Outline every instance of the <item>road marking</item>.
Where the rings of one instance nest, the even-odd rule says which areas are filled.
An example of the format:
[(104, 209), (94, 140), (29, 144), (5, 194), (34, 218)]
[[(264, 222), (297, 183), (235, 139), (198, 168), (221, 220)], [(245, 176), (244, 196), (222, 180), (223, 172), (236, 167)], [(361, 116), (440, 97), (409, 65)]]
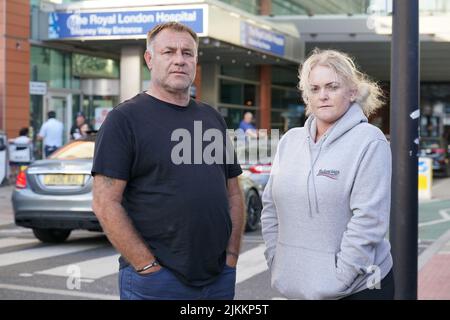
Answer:
[(241, 254), (240, 254), (237, 266), (237, 270), (236, 283), (242, 282), (250, 278), (267, 270), (268, 269), (265, 258), (264, 253), (265, 249), (265, 245), (260, 245)]
[(78, 297), (91, 299), (104, 300), (119, 300), (119, 296), (114, 295), (100, 294), (84, 292), (65, 290), (52, 289), (36, 287), (25, 286), (8, 284), (0, 284), (0, 289), (14, 290), (19, 291), (23, 291), (41, 293), (54, 295), (58, 295)]
[(11, 238), (2, 238), (4, 239), (0, 239), (0, 248), (12, 247), (13, 246), (27, 244), (36, 243), (36, 244), (40, 242), (35, 239), (29, 239)]
[(100, 246), (98, 244), (94, 245), (70, 244), (64, 244), (60, 245), (48, 246), (42, 247), (29, 249), (12, 252), (8, 253), (0, 254), (0, 267), (37, 260), (72, 253), (83, 251), (95, 248)]
[(443, 219), (450, 220), (450, 208), (446, 208), (448, 209), (439, 210), (439, 213)]
[(419, 223), (419, 227), (428, 226), (443, 223), (450, 221), (450, 208), (446, 208), (448, 209), (439, 210), (439, 214), (442, 218), (443, 219), (428, 221), (429, 222)]
[(445, 233), (435, 241), (426, 249), (419, 255), (418, 260), (418, 270), (420, 271), (433, 256), (439, 252), (441, 248), (447, 244), (450, 240), (450, 230), (449, 230)]
[(74, 265), (78, 267), (81, 273), (81, 278), (85, 280), (96, 280), (100, 278), (118, 273), (118, 259), (120, 255), (116, 254), (114, 255), (108, 256), (100, 258), (88, 260), (78, 263), (74, 263), (65, 265), (50, 269), (34, 272), (37, 274), (41, 274), (55, 276), (60, 276), (65, 277), (69, 276), (68, 270), (69, 266)]
[(32, 230), (31, 229), (21, 228), (13, 228), (11, 229), (1, 229), (0, 231), (0, 235), (7, 235), (26, 234), (24, 233), (32, 234)]

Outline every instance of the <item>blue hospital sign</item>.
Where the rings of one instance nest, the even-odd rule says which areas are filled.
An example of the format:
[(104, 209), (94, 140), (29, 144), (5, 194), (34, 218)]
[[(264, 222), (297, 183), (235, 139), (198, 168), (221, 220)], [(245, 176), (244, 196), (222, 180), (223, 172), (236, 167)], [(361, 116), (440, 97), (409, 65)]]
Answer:
[(189, 8), (187, 9), (159, 10), (138, 11), (124, 12), (126, 11), (114, 12), (93, 12), (61, 13), (57, 12), (49, 14), (49, 22), (48, 35), (49, 39), (82, 38), (91, 38), (122, 36), (144, 36), (153, 27), (157, 24), (172, 21), (176, 21), (186, 25), (193, 29), (195, 32), (200, 34), (204, 32), (204, 8)]
[(241, 44), (245, 46), (250, 47), (270, 53), (275, 54), (280, 56), (284, 56), (285, 46), (285, 36), (247, 23), (245, 22), (241, 22)]

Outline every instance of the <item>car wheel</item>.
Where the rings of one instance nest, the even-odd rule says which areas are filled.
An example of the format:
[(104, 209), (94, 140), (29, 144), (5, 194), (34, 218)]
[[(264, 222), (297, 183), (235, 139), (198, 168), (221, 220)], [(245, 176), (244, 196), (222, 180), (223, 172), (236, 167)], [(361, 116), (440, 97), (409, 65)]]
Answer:
[(71, 232), (71, 230), (61, 229), (40, 229), (34, 228), (33, 232), (36, 238), (45, 243), (60, 243), (65, 241), (69, 236)]
[(262, 203), (258, 193), (254, 189), (250, 189), (247, 195), (246, 200), (247, 215), (245, 231), (254, 231), (258, 228), (260, 220), (262, 208)]

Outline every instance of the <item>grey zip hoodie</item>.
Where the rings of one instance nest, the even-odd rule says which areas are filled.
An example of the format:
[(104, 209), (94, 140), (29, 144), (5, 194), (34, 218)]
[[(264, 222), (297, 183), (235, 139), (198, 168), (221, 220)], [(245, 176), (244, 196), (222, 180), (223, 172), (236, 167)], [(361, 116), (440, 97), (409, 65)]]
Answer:
[(353, 104), (343, 116), (315, 143), (316, 119), (310, 115), (303, 128), (290, 129), (279, 142), (270, 177), (263, 195), (262, 232), (266, 247), (265, 255), (271, 272), (271, 285), (286, 297), (296, 299), (337, 299), (363, 290), (375, 284), (385, 277), (392, 267), (392, 260), (389, 243), (385, 238), (388, 228), (390, 208), (391, 154), (389, 145), (381, 131), (368, 123), (359, 105)]

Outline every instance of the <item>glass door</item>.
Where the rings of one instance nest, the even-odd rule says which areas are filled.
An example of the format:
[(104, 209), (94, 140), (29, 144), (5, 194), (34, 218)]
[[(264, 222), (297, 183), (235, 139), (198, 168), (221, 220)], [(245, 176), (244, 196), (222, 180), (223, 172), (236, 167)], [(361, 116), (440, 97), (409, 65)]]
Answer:
[(47, 114), (50, 111), (54, 111), (56, 114), (56, 119), (62, 122), (64, 126), (63, 144), (66, 144), (69, 140), (70, 135), (70, 131), (72, 124), (72, 94), (56, 93), (51, 93), (49, 92), (47, 96), (45, 109), (43, 115), (44, 117), (43, 121), (46, 121), (48, 119)]

